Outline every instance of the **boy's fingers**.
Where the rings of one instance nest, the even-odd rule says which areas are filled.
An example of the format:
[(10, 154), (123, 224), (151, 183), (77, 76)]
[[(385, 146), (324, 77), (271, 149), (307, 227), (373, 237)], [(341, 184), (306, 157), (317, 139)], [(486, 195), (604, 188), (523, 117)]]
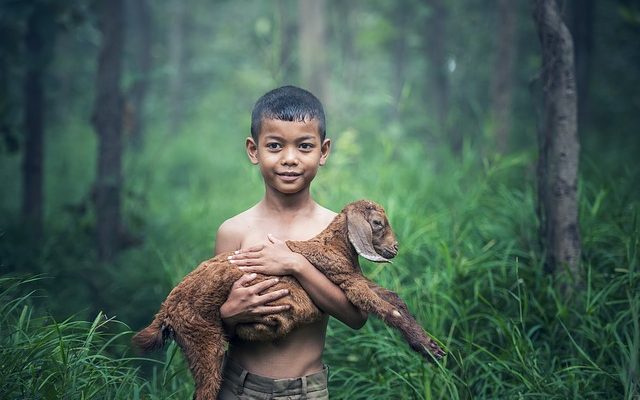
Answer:
[(262, 253), (258, 252), (251, 252), (238, 254), (230, 256), (227, 257), (228, 260), (232, 260), (233, 261), (245, 259), (258, 258), (262, 256)]
[[(240, 267), (248, 267), (253, 266), (255, 267), (260, 265), (260, 263), (259, 259), (253, 258), (246, 258), (248, 259), (230, 260), (229, 260), (232, 264)], [(250, 271), (253, 272), (258, 272), (260, 271), (254, 270)], [(240, 269), (244, 271), (242, 268), (240, 268)]]
[(234, 286), (239, 287), (241, 287), (248, 283), (252, 281), (257, 277), (257, 273), (248, 273), (246, 274), (245, 274), (237, 280), (234, 284)]
[(275, 301), (289, 295), (289, 291), (286, 289), (280, 289), (282, 290), (278, 290), (271, 292), (265, 294), (260, 296), (262, 304), (267, 304), (271, 302)]
[(268, 279), (250, 286), (251, 289), (253, 293), (257, 294), (261, 293), (267, 289), (277, 284), (280, 281), (276, 278), (272, 278), (274, 279)]

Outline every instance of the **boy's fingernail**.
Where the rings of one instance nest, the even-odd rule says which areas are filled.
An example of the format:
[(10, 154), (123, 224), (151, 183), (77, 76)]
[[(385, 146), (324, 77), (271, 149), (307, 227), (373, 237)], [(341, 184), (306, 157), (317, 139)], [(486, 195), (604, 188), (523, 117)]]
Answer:
[(239, 254), (239, 250), (235, 250), (237, 251), (234, 251), (234, 254)]
[(244, 267), (241, 266), (237, 268), (242, 271), (246, 270), (246, 267)]
[(279, 282), (279, 279), (278, 278), (274, 278), (274, 279), (275, 282)]
[(232, 256), (228, 256), (227, 259), (230, 260), (234, 257)]

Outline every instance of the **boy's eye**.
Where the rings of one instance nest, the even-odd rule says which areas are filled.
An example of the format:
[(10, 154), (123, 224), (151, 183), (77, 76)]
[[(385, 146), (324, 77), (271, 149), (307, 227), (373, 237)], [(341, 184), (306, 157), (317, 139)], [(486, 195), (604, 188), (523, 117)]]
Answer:
[(267, 143), (266, 146), (267, 148), (273, 150), (278, 149), (282, 146), (279, 143), (275, 142), (270, 142), (272, 143)]
[(301, 143), (299, 147), (303, 150), (311, 150), (313, 148), (313, 144), (309, 143)]

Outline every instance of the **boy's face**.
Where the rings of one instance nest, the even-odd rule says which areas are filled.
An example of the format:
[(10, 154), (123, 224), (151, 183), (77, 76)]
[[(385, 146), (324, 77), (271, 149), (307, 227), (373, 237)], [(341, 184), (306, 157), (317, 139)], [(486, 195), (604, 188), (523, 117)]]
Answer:
[(294, 194), (309, 187), (317, 172), (319, 166), (324, 165), (329, 154), (330, 148), (330, 139), (321, 140), (317, 120), (313, 119), (305, 122), (285, 121), (273, 119), (262, 119), (261, 126), (257, 142), (251, 137), (247, 138), (246, 143), (247, 153), (252, 163), (260, 166), (261, 172), (266, 185), (270, 188), (284, 194)]

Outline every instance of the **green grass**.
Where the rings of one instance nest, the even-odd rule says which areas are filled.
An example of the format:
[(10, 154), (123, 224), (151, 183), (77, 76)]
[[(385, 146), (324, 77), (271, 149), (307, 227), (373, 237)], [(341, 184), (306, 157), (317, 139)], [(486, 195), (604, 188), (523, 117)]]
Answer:
[[(30, 300), (37, 294), (33, 291), (21, 294), (24, 288), (37, 285), (39, 279), (29, 278), (5, 278), (0, 278), (0, 365), (0, 391), (3, 399), (179, 399), (186, 398), (192, 390), (190, 379), (175, 345), (168, 347), (166, 359), (162, 362), (151, 359), (128, 356), (128, 342), (131, 332), (125, 324), (100, 313), (91, 321), (84, 321), (71, 317), (63, 321), (57, 321), (49, 316), (36, 316)], [(140, 366), (145, 366), (151, 371), (149, 380), (140, 376)]]
[[(427, 366), (414, 356), (396, 335), (377, 321), (370, 322), (362, 333), (355, 334), (338, 324), (332, 324), (327, 346), (328, 363), (340, 366), (331, 379), (338, 398), (359, 399), (375, 398), (450, 399), (503, 398), (551, 398), (555, 399), (610, 398), (636, 399), (640, 394), (640, 383), (638, 379), (640, 283), (637, 255), (640, 238), (637, 219), (638, 203), (616, 204), (617, 198), (626, 198), (625, 186), (616, 187), (617, 195), (605, 200), (597, 187), (583, 185), (583, 192), (596, 193), (583, 196), (583, 229), (586, 287), (570, 299), (563, 298), (554, 281), (542, 272), (541, 258), (536, 250), (532, 187), (526, 183), (518, 185), (508, 178), (527, 166), (527, 157), (516, 157), (486, 164), (482, 173), (461, 169), (456, 172), (444, 172), (448, 183), (431, 192), (427, 181), (418, 187), (426, 192), (420, 204), (426, 211), (420, 215), (418, 203), (391, 217), (399, 233), (403, 250), (393, 266), (381, 267), (370, 266), (369, 275), (384, 285), (401, 293), (424, 327), (444, 341), (450, 353), (445, 366)], [(625, 218), (615, 218), (621, 207), (630, 210)], [(383, 205), (406, 200), (390, 198)]]

